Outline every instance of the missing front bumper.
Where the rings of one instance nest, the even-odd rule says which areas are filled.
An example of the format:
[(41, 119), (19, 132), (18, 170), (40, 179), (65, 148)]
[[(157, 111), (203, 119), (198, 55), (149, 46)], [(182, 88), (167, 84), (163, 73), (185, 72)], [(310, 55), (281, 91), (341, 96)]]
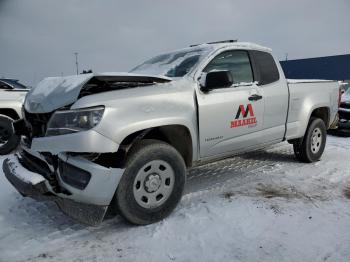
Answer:
[(48, 200), (55, 201), (59, 208), (66, 214), (79, 222), (90, 225), (96, 225), (102, 222), (108, 208), (108, 205), (100, 205), (88, 204), (61, 197), (53, 193), (47, 180), (42, 176), (36, 173), (30, 171), (23, 167), (16, 156), (14, 155), (4, 160), (3, 165), (3, 170), (5, 175), (8, 180), (17, 190), (21, 195), (33, 198), (37, 200)]

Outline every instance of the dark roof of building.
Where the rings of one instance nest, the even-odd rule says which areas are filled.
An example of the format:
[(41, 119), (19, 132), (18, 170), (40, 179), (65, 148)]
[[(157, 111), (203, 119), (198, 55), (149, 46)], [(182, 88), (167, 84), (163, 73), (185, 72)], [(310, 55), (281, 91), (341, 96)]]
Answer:
[(283, 61), (280, 62), (284, 72), (287, 78), (294, 79), (316, 79), (339, 80), (350, 80), (350, 54), (346, 54), (344, 55), (328, 56), (324, 57), (310, 58), (293, 60)]

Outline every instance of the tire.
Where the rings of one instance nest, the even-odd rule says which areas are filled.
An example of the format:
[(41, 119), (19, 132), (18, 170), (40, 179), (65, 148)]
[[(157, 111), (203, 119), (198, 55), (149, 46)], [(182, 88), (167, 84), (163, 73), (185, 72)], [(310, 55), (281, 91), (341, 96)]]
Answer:
[(13, 119), (10, 118), (6, 116), (0, 116), (0, 155), (3, 155), (8, 154), (14, 150), (15, 149), (16, 149), (20, 141), (20, 138), (16, 135), (14, 134), (13, 125), (12, 126)]
[(154, 223), (163, 219), (169, 215), (177, 205), (181, 199), (186, 180), (186, 167), (183, 159), (176, 149), (166, 143), (156, 140), (142, 140), (132, 147), (128, 154), (126, 162), (126, 168), (117, 188), (113, 202), (122, 217), (132, 224), (143, 225)]
[(313, 118), (313, 116), (310, 120), (304, 137), (297, 142), (293, 143), (294, 154), (299, 161), (306, 163), (311, 163), (319, 160), (323, 154), (326, 142), (327, 131), (325, 124), (323, 120), (319, 118)]

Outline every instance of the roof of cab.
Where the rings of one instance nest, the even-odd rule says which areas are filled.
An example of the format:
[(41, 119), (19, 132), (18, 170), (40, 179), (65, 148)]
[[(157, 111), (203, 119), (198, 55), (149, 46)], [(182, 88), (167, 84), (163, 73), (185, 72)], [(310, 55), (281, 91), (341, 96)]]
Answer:
[(235, 40), (226, 40), (224, 41), (220, 41), (207, 43), (192, 45), (190, 47), (210, 46), (212, 46), (216, 49), (226, 47), (231, 47), (239, 49), (257, 50), (260, 51), (270, 52), (272, 51), (270, 48), (259, 45), (254, 43), (246, 42), (239, 42)]

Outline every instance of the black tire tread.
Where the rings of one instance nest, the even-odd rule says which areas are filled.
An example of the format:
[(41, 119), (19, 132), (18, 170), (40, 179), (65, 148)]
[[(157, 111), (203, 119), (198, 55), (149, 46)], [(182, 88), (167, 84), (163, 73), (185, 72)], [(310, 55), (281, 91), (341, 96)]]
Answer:
[[(12, 136), (6, 144), (2, 146), (0, 146), (0, 155), (5, 155), (10, 153), (17, 148), (18, 144), (19, 146), (20, 139), (18, 136), (13, 134)], [(0, 124), (5, 125), (11, 125), (13, 120), (12, 118), (5, 116), (0, 115)]]
[[(166, 150), (167, 151), (178, 159), (179, 168), (183, 171), (183, 180), (179, 180), (183, 184), (178, 192), (173, 192), (174, 197), (171, 197), (161, 206), (152, 211), (145, 210), (143, 217), (135, 215), (136, 213), (135, 209), (130, 208), (130, 204), (124, 198), (125, 194), (131, 194), (126, 190), (131, 190), (126, 187), (129, 178), (124, 176), (130, 176), (130, 174), (124, 174), (119, 183), (113, 202), (121, 216), (129, 222), (138, 225), (145, 225), (159, 221), (169, 215), (173, 209), (174, 209), (181, 198), (186, 178), (186, 168), (185, 163), (182, 157), (175, 148), (165, 142), (153, 139), (146, 139), (138, 142), (129, 150), (126, 161), (125, 170), (134, 165), (137, 160), (145, 155), (162, 150)], [(145, 214), (148, 212), (149, 216)]]
[(293, 144), (293, 148), (296, 159), (301, 162), (307, 163), (311, 163), (319, 160), (319, 159), (323, 153), (324, 149), (324, 145), (323, 144), (323, 149), (320, 151), (319, 156), (313, 157), (315, 156), (310, 155), (310, 152), (308, 152), (309, 148), (308, 140), (309, 140), (308, 136), (310, 136), (310, 130), (312, 125), (319, 125), (319, 126), (323, 132), (323, 136), (326, 136), (327, 133), (325, 124), (322, 119), (314, 117), (311, 117), (306, 130), (304, 137), (298, 140), (296, 140)]

